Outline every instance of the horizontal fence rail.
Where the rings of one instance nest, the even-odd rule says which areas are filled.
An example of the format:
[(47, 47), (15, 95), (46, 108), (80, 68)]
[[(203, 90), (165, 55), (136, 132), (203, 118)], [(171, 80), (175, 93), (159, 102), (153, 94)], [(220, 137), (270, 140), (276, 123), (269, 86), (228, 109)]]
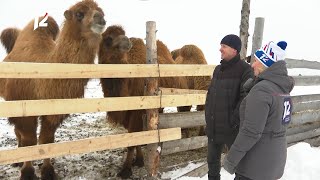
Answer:
[(295, 86), (308, 86), (319, 85), (320, 87), (320, 76), (295, 76), (293, 77), (295, 81)]
[(287, 68), (304, 68), (315, 69), (319, 69), (320, 71), (320, 62), (314, 61), (301, 60), (295, 59), (286, 58), (285, 60), (287, 64)]
[(77, 154), (82, 153), (86, 153), (96, 151), (100, 151), (110, 149), (115, 149), (125, 147), (141, 145), (145, 144), (169, 141), (179, 139), (181, 138), (181, 128), (172, 128), (170, 129), (163, 129), (159, 131), (155, 130), (121, 134), (113, 135), (109, 135), (104, 137), (100, 137), (90, 138), (74, 141), (54, 143), (55, 144), (46, 144), (33, 146), (23, 147), (13, 149), (5, 150), (0, 151), (0, 165), (21, 162), (25, 161), (36, 160), (55, 157), (59, 156)]
[[(163, 128), (170, 128), (175, 127), (188, 128), (192, 127), (205, 125), (205, 118), (204, 111), (199, 111), (201, 112), (187, 112), (173, 113), (161, 114), (159, 115), (160, 121), (160, 127)], [(320, 121), (320, 109), (319, 111), (315, 111), (300, 113), (294, 113), (292, 116), (292, 122), (291, 120), (290, 126), (302, 125), (303, 124), (308, 123), (312, 123), (318, 121)]]
[(214, 69), (215, 65), (193, 65), (159, 64), (160, 65), (154, 64), (79, 64), (57, 63), (42, 63), (2, 62), (0, 65), (1, 72), (0, 73), (0, 78), (53, 78), (57, 79), (74, 78), (122, 78), (135, 77), (139, 78), (144, 77), (156, 77), (193, 76), (211, 76)]
[(184, 94), (182, 95), (173, 95), (151, 96), (139, 96), (127, 97), (105, 98), (76, 99), (62, 99), (40, 100), (32, 100), (10, 101), (6, 101), (0, 102), (0, 117), (14, 117), (27, 116), (65, 114), (76, 113), (99, 112), (140, 109), (162, 108), (167, 107), (171, 107), (193, 105), (199, 105), (205, 102), (206, 94)]

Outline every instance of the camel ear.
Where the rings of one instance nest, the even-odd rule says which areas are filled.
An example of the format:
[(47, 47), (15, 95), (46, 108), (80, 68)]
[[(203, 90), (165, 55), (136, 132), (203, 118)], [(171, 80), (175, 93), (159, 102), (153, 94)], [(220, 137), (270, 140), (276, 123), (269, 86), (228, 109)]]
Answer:
[(72, 11), (68, 10), (67, 9), (64, 13), (65, 18), (68, 20), (72, 19), (72, 15), (73, 15)]

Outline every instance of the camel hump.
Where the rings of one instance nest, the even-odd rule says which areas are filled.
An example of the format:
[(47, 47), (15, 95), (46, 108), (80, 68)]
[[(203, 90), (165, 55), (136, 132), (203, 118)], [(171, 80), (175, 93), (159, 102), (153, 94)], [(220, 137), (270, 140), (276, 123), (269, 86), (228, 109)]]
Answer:
[(1, 32), (1, 33), (0, 37), (2, 45), (5, 47), (7, 53), (9, 54), (12, 50), (19, 34), (20, 32), (20, 30), (16, 28), (7, 28), (5, 29)]
[[(59, 33), (60, 32), (59, 27), (57, 23), (53, 17), (49, 16), (48, 16), (46, 21), (47, 26), (43, 27), (39, 27), (35, 30), (31, 30), (51, 38), (54, 40), (56, 40)], [(33, 29), (33, 27), (34, 21), (31, 21), (28, 26), (27, 29), (29, 30)], [(39, 22), (43, 20), (44, 16), (43, 16), (39, 18)]]
[(133, 37), (131, 37), (129, 38), (132, 43), (134, 44), (138, 44), (144, 46), (145, 46), (145, 44), (143, 40), (144, 39)]
[(109, 26), (102, 35), (104, 37), (112, 35), (117, 36), (121, 35), (125, 35), (125, 31), (121, 25), (111, 25), (113, 26)]
[(56, 39), (59, 33), (60, 32), (59, 27), (57, 23), (53, 17), (49, 16), (47, 20), (47, 24), (48, 24), (47, 28), (47, 32), (52, 36), (53, 40), (57, 40)]
[(205, 57), (201, 49), (195, 45), (189, 44), (191, 45), (186, 45), (181, 48), (180, 50), (180, 54), (183, 58), (188, 59), (195, 58), (195, 59), (198, 63), (195, 64), (207, 64)]

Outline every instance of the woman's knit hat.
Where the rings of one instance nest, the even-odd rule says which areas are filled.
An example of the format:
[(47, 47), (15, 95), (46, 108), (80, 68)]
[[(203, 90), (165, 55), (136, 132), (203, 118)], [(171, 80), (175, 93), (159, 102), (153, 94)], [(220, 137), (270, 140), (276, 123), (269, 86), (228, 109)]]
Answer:
[(286, 59), (285, 58), (285, 50), (287, 46), (287, 44), (285, 41), (281, 41), (276, 44), (272, 41), (267, 44), (263, 46), (255, 52), (254, 56), (266, 67), (269, 67), (274, 63), (278, 61)]

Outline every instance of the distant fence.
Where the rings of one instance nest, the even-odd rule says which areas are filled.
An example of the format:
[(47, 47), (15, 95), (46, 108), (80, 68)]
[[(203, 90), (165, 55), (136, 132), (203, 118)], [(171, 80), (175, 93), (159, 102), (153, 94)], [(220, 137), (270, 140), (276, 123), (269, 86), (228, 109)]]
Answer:
[[(320, 62), (315, 61), (311, 61), (292, 59), (288, 58), (284, 60), (287, 62), (287, 68), (306, 68), (311, 69), (320, 70)], [(294, 76), (296, 86), (305, 86), (320, 85), (320, 77), (319, 75), (315, 76), (305, 76), (301, 75), (303, 76)]]
[(290, 68), (302, 68), (319, 69), (320, 71), (320, 62), (314, 61), (299, 60), (295, 59), (286, 58), (285, 60), (287, 63), (287, 67)]

